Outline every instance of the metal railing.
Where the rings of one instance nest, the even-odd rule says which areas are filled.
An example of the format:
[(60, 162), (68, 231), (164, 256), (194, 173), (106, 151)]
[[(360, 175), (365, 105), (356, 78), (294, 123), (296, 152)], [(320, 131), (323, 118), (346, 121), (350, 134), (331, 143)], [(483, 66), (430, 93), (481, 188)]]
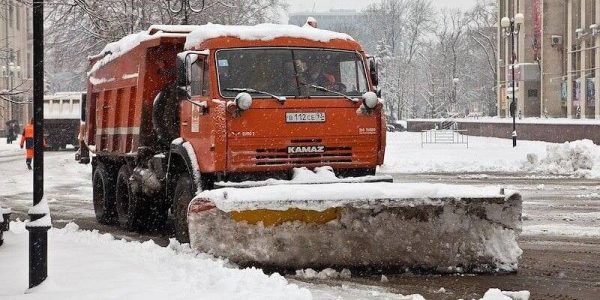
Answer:
[(423, 130), (421, 133), (421, 148), (426, 144), (465, 144), (469, 148), (468, 140), (468, 136), (464, 134), (468, 131), (467, 130), (445, 129), (433, 129), (429, 130)]

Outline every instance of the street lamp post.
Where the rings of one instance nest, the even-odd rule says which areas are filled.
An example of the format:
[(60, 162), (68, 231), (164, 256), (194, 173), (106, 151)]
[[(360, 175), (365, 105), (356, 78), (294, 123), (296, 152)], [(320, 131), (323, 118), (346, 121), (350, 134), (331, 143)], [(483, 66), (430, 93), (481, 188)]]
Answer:
[(44, 57), (43, 26), (44, 14), (43, 9), (44, 0), (33, 0), (33, 66), (34, 70), (33, 81), (34, 136), (33, 201), (34, 206), (29, 210), (30, 222), (26, 224), (26, 228), (29, 232), (29, 287), (32, 288), (37, 286), (43, 282), (47, 277), (47, 246), (48, 238), (47, 232), (50, 228), (49, 220), (49, 211), (46, 202), (42, 201), (44, 192), (44, 165), (43, 138), (44, 110), (43, 103), (44, 81)]
[(518, 36), (520, 28), (524, 21), (524, 15), (521, 13), (517, 13), (514, 18), (504, 17), (501, 20), (501, 26), (503, 30), (506, 37), (511, 37), (511, 45), (512, 67), (512, 100), (510, 106), (510, 110), (513, 120), (513, 131), (512, 133), (513, 147), (516, 147), (517, 142), (516, 121), (516, 110), (517, 108), (515, 91), (516, 93), (515, 66), (516, 60), (515, 49), (515, 36)]
[(202, 3), (201, 8), (198, 9), (193, 7), (190, 2), (190, 0), (179, 0), (179, 7), (176, 6), (171, 4), (171, 0), (167, 0), (169, 10), (174, 13), (177, 14), (183, 11), (183, 16), (182, 25), (188, 25), (188, 18), (189, 12), (196, 13), (198, 13), (204, 10), (205, 4), (205, 0), (202, 0)]

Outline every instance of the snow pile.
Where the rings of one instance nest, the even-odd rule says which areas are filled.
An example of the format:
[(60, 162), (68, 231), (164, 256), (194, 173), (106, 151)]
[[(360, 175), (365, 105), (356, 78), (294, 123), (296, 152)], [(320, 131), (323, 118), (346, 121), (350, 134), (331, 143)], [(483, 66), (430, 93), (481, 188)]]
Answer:
[(573, 175), (579, 177), (596, 178), (600, 178), (600, 146), (596, 145), (590, 140), (577, 140), (579, 141), (567, 142), (560, 144), (547, 144), (546, 156), (540, 159), (535, 155), (528, 155), (528, 161), (525, 165), (526, 168), (532, 171), (549, 174), (566, 175)]
[(484, 295), (482, 299), (480, 300), (528, 300), (530, 296), (530, 292), (528, 291), (520, 291), (516, 292), (512, 291), (502, 291), (499, 289), (489, 289)]
[(353, 41), (353, 38), (346, 34), (309, 27), (300, 27), (295, 25), (273, 24), (260, 24), (252, 26), (230, 25), (224, 25), (208, 23), (208, 24), (199, 26), (188, 35), (185, 45), (185, 49), (191, 49), (204, 41), (215, 38), (222, 37), (234, 37), (243, 40), (256, 40), (267, 41), (282, 37), (301, 38), (321, 42), (328, 42), (334, 39), (350, 40)]
[(308, 268), (307, 269), (297, 270), (295, 275), (300, 278), (307, 279), (312, 279), (317, 278), (317, 279), (340, 278), (351, 278), (351, 271), (347, 269), (344, 269), (340, 272), (337, 271), (331, 268), (327, 268), (317, 273), (314, 269)]
[(461, 186), (443, 184), (423, 183), (391, 183), (387, 182), (359, 183), (299, 184), (288, 182), (287, 186), (282, 184), (261, 186), (246, 188), (225, 188), (203, 191), (196, 195), (196, 199), (210, 200), (221, 210), (226, 212), (258, 209), (285, 210), (293, 208), (323, 211), (333, 207), (353, 206), (358, 208), (363, 207), (385, 206), (390, 207), (412, 207), (424, 205), (442, 206), (454, 200), (467, 199), (504, 199), (512, 195), (514, 191), (506, 191), (506, 195), (501, 195), (499, 187), (490, 186), (482, 187), (461, 185)]
[(51, 229), (49, 233), (49, 278), (43, 285), (33, 290), (27, 295), (22, 295), (27, 287), (27, 269), (28, 259), (27, 244), (28, 236), (23, 222), (13, 222), (0, 255), (0, 263), (7, 272), (0, 272), (0, 298), (7, 299), (157, 299), (311, 299), (311, 292), (288, 282), (280, 274), (266, 275), (260, 270), (252, 268), (242, 270), (228, 267), (226, 261), (215, 259), (205, 254), (199, 254), (173, 240), (168, 247), (161, 247), (150, 241), (142, 243), (116, 240), (109, 234), (100, 234), (95, 231), (79, 231), (77, 225), (71, 223), (62, 229)]

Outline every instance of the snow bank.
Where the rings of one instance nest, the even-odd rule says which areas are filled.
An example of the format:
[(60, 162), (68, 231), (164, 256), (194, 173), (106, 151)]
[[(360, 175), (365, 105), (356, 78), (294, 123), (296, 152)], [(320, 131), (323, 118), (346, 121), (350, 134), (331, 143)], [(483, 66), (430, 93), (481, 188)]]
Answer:
[(192, 251), (187, 244), (179, 244), (174, 240), (166, 247), (160, 247), (151, 241), (142, 243), (116, 240), (109, 234), (100, 234), (96, 231), (81, 231), (75, 223), (68, 223), (64, 229), (52, 228), (49, 233), (48, 279), (41, 285), (24, 293), (28, 284), (28, 233), (23, 222), (12, 222), (10, 231), (5, 233), (5, 242), (0, 251), (0, 265), (5, 272), (0, 272), (0, 299), (18, 300), (22, 299), (35, 300), (76, 299), (81, 300), (112, 299), (144, 300), (163, 299), (261, 299), (381, 299), (381, 294), (387, 299), (424, 299), (418, 295), (405, 296), (375, 291), (377, 288), (368, 286), (334, 287), (287, 280), (278, 274), (267, 275), (261, 270), (253, 268), (239, 269), (231, 265), (225, 260), (216, 259), (209, 255)]
[(530, 292), (528, 291), (520, 291), (516, 292), (512, 291), (502, 291), (499, 289), (497, 289), (493, 288), (495, 289), (490, 289), (486, 292), (481, 300), (528, 300), (530, 296)]
[(596, 145), (590, 140), (577, 140), (579, 141), (567, 142), (560, 144), (548, 144), (547, 147), (546, 155), (540, 159), (535, 154), (528, 154), (528, 161), (524, 167), (532, 171), (549, 174), (566, 175), (572, 175), (580, 177), (595, 178), (600, 178), (600, 146)]
[(352, 206), (357, 208), (364, 207), (372, 207), (376, 205), (390, 207), (412, 207), (422, 205), (442, 206), (450, 201), (464, 198), (479, 199), (503, 199), (507, 196), (500, 194), (500, 188), (494, 187), (459, 186), (453, 185), (425, 183), (382, 183), (349, 183), (315, 184), (310, 185), (296, 184), (264, 186), (243, 189), (235, 188), (226, 188), (204, 191), (196, 195), (195, 199), (209, 199), (221, 210), (226, 212), (258, 209), (285, 210), (293, 208), (321, 211), (334, 207)]
[(190, 49), (206, 40), (219, 37), (235, 37), (244, 40), (256, 40), (267, 41), (282, 37), (301, 38), (321, 42), (328, 42), (333, 39), (352, 40), (354, 39), (346, 34), (309, 27), (301, 27), (294, 25), (272, 24), (260, 24), (252, 26), (230, 25), (224, 25), (208, 23), (208, 24), (199, 26), (188, 35), (185, 45), (185, 49)]
[(259, 182), (254, 182), (258, 186), (247, 188), (225, 188), (203, 191), (197, 194), (195, 198), (209, 200), (215, 204), (217, 208), (225, 212), (262, 209), (279, 210), (286, 210), (291, 208), (308, 209), (318, 211), (324, 211), (333, 207), (353, 206), (357, 208), (378, 206), (397, 207), (427, 205), (442, 206), (450, 200), (458, 200), (463, 198), (476, 199), (504, 199), (509, 197), (515, 192), (507, 190), (507, 195), (501, 194), (500, 187), (491, 187), (461, 186), (441, 184), (423, 183), (401, 183), (379, 182), (364, 183), (348, 182), (335, 183), (337, 179), (331, 167), (320, 167), (312, 171), (305, 168), (295, 168), (292, 181), (275, 181), (276, 184), (269, 184), (274, 181), (267, 180), (264, 185)]
[(139, 299), (311, 299), (311, 292), (288, 282), (280, 274), (266, 275), (260, 270), (252, 268), (242, 270), (228, 267), (226, 261), (215, 259), (210, 256), (191, 251), (187, 245), (182, 245), (173, 240), (168, 247), (161, 247), (150, 241), (142, 243), (116, 240), (109, 234), (100, 234), (95, 231), (79, 231), (78, 226), (72, 223), (61, 229), (52, 228), (49, 232), (49, 278), (43, 285), (23, 295), (27, 287), (27, 246), (28, 236), (23, 222), (12, 222), (10, 231), (6, 233), (5, 244), (0, 252), (0, 263), (7, 272), (0, 272), (0, 298), (9, 299)]

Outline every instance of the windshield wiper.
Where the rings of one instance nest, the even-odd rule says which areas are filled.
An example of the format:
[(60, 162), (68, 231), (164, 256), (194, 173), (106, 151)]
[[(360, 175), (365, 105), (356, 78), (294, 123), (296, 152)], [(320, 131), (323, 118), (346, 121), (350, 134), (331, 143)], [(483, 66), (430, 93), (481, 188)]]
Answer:
[(282, 96), (278, 96), (271, 93), (254, 89), (250, 88), (225, 88), (222, 90), (226, 91), (241, 92), (254, 93), (266, 95), (271, 97), (277, 100), (282, 104), (286, 101), (286, 97)]
[(322, 91), (332, 93), (343, 97), (355, 103), (359, 101), (359, 99), (355, 98), (351, 98), (351, 97), (342, 93), (326, 88), (322, 86), (300, 82), (301, 85), (308, 86), (313, 88), (319, 91)]

